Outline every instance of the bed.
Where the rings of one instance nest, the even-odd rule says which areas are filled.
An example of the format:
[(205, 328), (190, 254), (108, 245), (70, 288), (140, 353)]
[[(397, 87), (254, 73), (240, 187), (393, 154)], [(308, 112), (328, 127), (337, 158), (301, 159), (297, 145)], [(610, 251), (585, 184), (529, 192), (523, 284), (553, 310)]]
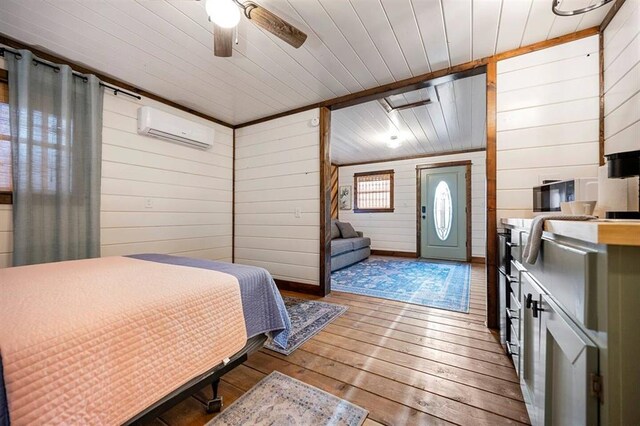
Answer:
[(81, 260), (3, 269), (0, 273), (0, 425), (44, 423), (125, 424), (154, 415), (208, 383), (217, 383), (221, 375), (243, 362), (249, 353), (260, 348), (269, 335), (278, 345), (286, 345), (290, 323), (282, 300), (269, 273), (261, 268), (165, 255), (145, 254), (133, 256)]

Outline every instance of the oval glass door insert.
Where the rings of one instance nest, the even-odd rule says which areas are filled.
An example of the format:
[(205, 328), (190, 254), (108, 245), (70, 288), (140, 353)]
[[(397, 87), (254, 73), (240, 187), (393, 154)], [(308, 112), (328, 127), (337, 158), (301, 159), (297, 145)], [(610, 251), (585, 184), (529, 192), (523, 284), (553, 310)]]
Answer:
[(437, 235), (440, 240), (445, 241), (448, 237), (451, 231), (453, 210), (451, 193), (448, 184), (444, 181), (440, 181), (436, 187), (434, 195), (434, 208), (433, 206), (434, 224), (435, 230)]

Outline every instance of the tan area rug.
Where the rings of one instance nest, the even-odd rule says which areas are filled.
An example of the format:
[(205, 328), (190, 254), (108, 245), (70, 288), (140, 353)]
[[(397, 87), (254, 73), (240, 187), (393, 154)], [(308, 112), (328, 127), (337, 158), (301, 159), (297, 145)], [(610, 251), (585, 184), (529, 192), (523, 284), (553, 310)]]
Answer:
[(288, 426), (318, 426), (322, 425), (357, 426), (362, 425), (369, 412), (360, 407), (317, 388), (306, 384), (281, 373), (273, 371), (206, 425), (211, 426), (269, 425)]

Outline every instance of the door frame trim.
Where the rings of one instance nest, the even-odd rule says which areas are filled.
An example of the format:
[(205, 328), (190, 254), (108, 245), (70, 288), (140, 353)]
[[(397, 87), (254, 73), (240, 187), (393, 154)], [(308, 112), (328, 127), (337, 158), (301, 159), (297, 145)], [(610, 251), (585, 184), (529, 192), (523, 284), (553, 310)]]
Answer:
[(466, 262), (471, 262), (471, 235), (472, 231), (471, 222), (471, 170), (472, 160), (462, 160), (458, 161), (444, 162), (428, 164), (420, 164), (416, 166), (416, 249), (417, 257), (421, 258), (421, 175), (421, 171), (427, 169), (444, 168), (448, 167), (465, 166), (465, 174), (466, 204), (465, 208), (466, 212)]

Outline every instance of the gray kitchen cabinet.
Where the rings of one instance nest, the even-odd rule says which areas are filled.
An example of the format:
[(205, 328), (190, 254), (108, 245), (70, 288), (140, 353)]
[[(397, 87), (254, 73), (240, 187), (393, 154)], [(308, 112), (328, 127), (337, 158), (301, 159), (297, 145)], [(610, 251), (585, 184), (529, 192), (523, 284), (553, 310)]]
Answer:
[(542, 295), (541, 305), (536, 312), (540, 320), (539, 362), (535, 371), (536, 375), (534, 379), (536, 396), (535, 410), (536, 424), (543, 425), (598, 425), (598, 411), (599, 401), (597, 391), (599, 377), (598, 370), (598, 348), (579, 327), (578, 328), (549, 295)]
[(532, 307), (540, 305), (542, 298), (542, 291), (529, 274), (525, 273), (521, 275), (521, 290), (520, 337), (521, 335), (520, 360), (521, 370), (520, 374), (521, 386), (525, 402), (533, 425), (539, 424), (537, 417), (536, 391), (539, 386), (541, 372), (539, 370), (541, 366), (540, 361), (540, 316), (536, 314)]
[(507, 297), (507, 350), (514, 363), (532, 425), (616, 425), (640, 425), (640, 314), (640, 244), (600, 244), (597, 224), (585, 224), (575, 235), (560, 235), (545, 231), (537, 261), (531, 265), (522, 260), (522, 248), (527, 243), (529, 223), (514, 218), (504, 223), (510, 232), (505, 244), (503, 265), (510, 263), (509, 271), (500, 282)]

